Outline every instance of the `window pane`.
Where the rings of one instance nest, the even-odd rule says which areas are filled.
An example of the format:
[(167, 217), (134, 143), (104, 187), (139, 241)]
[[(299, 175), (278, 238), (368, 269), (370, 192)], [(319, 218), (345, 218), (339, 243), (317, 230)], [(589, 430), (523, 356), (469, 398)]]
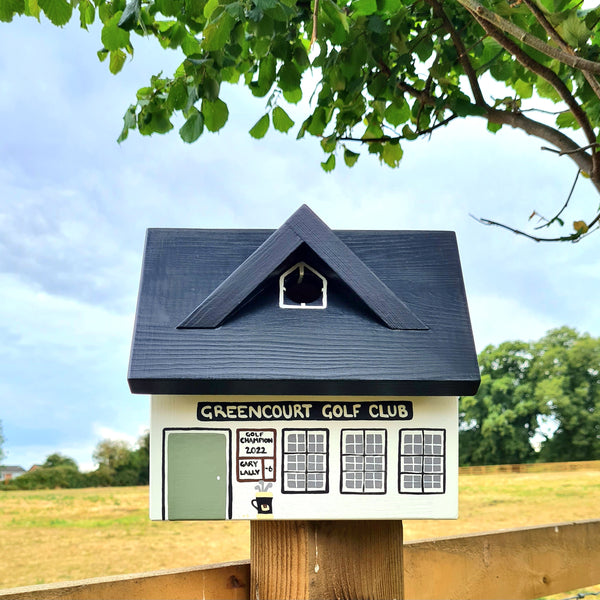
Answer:
[(308, 473), (307, 476), (308, 477), (307, 482), (307, 491), (321, 490), (325, 489), (325, 477), (324, 473)]
[(443, 470), (443, 464), (442, 457), (436, 456), (424, 457), (424, 466), (423, 471), (426, 473), (441, 473)]
[(363, 460), (364, 462), (363, 456), (344, 456), (343, 459), (343, 467), (342, 467), (344, 471), (363, 471), (364, 467)]
[(421, 475), (412, 475), (404, 474), (402, 477), (402, 486), (403, 490), (410, 491), (421, 491)]
[(308, 454), (308, 471), (319, 472), (324, 472), (326, 463), (326, 455), (322, 454)]
[(379, 472), (365, 473), (365, 489), (375, 491), (384, 490), (384, 480), (383, 473)]
[(345, 487), (350, 490), (357, 491), (355, 490), (361, 491), (363, 484), (363, 474), (356, 472), (349, 472), (344, 474), (344, 479)]
[(383, 471), (384, 467), (384, 461), (382, 456), (366, 456), (365, 459), (365, 471)]
[(293, 491), (305, 491), (306, 487), (306, 477), (304, 473), (286, 473), (285, 478), (285, 489)]
[(302, 471), (306, 471), (306, 454), (286, 454), (284, 462), (284, 471), (293, 471), (297, 472)]
[(423, 485), (424, 491), (430, 491), (441, 490), (443, 481), (442, 479), (442, 475), (423, 475)]

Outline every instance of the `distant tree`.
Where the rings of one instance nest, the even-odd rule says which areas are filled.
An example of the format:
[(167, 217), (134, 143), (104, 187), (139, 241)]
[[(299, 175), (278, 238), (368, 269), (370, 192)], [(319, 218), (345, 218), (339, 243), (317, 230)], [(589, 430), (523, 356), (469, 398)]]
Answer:
[(97, 446), (93, 456), (98, 465), (95, 475), (100, 485), (128, 486), (133, 485), (146, 485), (149, 479), (148, 475), (149, 469), (149, 434), (145, 433), (138, 441), (135, 449), (126, 442), (115, 440), (103, 440)]
[(593, 338), (586, 334), (581, 335), (572, 329), (564, 327), (550, 332), (537, 343), (536, 360), (530, 377), (536, 381), (535, 394), (539, 402), (545, 405), (548, 412), (554, 418), (557, 428), (554, 433), (543, 441), (541, 449), (540, 458), (545, 461), (580, 460), (600, 459), (600, 340)]
[(133, 461), (135, 465), (137, 473), (137, 485), (147, 485), (149, 482), (149, 451), (150, 445), (149, 432), (145, 432), (138, 440), (137, 444), (137, 448), (134, 452)]
[(473, 397), (461, 397), (459, 410), (460, 418), (460, 463), (466, 465), (526, 463), (535, 459), (535, 453), (531, 441), (538, 425), (537, 419), (543, 408), (543, 404), (535, 397), (529, 377), (529, 371), (533, 357), (531, 344), (523, 342), (504, 342), (497, 347), (489, 346), (480, 353), (479, 360), (482, 381), (477, 395)]
[(48, 456), (46, 460), (42, 466), (42, 468), (50, 468), (62, 466), (63, 467), (70, 467), (78, 470), (78, 466), (75, 460), (71, 458), (60, 453), (54, 453)]
[(4, 443), (4, 439), (2, 426), (2, 422), (0, 420), (0, 466), (5, 456), (5, 454), (3, 448)]
[[(460, 463), (466, 465), (517, 463), (539, 460), (558, 461), (600, 459), (600, 340), (567, 327), (563, 327), (549, 332), (537, 342), (505, 342), (496, 347), (490, 345), (480, 353), (479, 359), (482, 381), (478, 393), (473, 397), (460, 398)], [(536, 433), (543, 440), (539, 454), (534, 451), (531, 442)], [(555, 431), (544, 434), (540, 426), (543, 421), (553, 424)]]
[(67, 488), (79, 488), (88, 486), (85, 474), (80, 473), (78, 469), (67, 465), (62, 466), (39, 468), (32, 471), (29, 471), (18, 477), (11, 480), (10, 483), (6, 484), (5, 489), (44, 489)]
[(99, 467), (104, 467), (113, 470), (128, 461), (128, 457), (131, 450), (129, 445), (126, 441), (120, 440), (112, 440), (106, 439), (99, 442), (94, 451), (92, 457)]

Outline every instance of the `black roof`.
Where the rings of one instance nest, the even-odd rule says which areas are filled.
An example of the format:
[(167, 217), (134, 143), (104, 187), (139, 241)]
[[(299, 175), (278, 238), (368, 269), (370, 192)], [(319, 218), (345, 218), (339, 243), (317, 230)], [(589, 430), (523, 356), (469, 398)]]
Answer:
[[(471, 395), (479, 385), (478, 367), (454, 232), (404, 231), (332, 231), (305, 205), (277, 230), (150, 229), (147, 233), (128, 379), (132, 392), (148, 394), (373, 395)], [(327, 278), (327, 308), (323, 310), (286, 310), (279, 307), (279, 276), (301, 260)]]

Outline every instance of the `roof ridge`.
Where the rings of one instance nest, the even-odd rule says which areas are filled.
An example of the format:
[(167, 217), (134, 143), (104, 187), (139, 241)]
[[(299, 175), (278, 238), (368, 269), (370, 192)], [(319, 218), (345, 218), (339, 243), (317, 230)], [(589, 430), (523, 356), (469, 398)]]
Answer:
[(198, 328), (215, 328), (222, 324), (271, 273), (303, 243), (310, 247), (371, 310), (391, 329), (412, 330), (427, 330), (428, 328), (396, 295), (307, 205), (303, 204), (208, 296), (177, 327), (181, 329)]

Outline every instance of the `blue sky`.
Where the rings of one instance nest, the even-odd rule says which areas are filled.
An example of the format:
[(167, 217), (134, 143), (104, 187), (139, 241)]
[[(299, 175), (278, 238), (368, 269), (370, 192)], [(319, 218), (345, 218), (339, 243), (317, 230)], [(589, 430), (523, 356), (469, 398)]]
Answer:
[[(100, 45), (98, 31), (87, 33), (71, 25), (61, 30), (28, 18), (0, 25), (0, 412), (5, 439), (6, 462), (28, 468), (56, 450), (75, 458), (82, 468), (92, 468), (92, 449), (104, 437), (135, 440), (149, 423), (149, 398), (129, 394), (126, 374), (145, 232), (147, 227), (276, 228), (305, 202), (333, 229), (449, 229), (457, 232), (477, 348), (509, 339), (536, 339), (553, 327), (566, 325), (600, 336), (600, 234), (573, 245), (538, 244), (474, 222), (469, 213), (523, 227), (533, 209), (551, 217), (565, 200), (576, 171), (568, 159), (538, 150), (543, 143), (516, 132), (487, 133), (484, 121), (455, 122), (429, 139), (405, 144), (401, 168), (392, 171), (365, 153), (352, 170), (340, 165), (331, 175), (321, 171), (322, 152), (315, 137), (301, 141), (274, 131), (258, 142), (246, 133), (264, 112), (265, 100), (248, 97), (241, 88), (227, 88), (231, 120), (220, 134), (206, 134), (194, 145), (183, 144), (176, 132), (146, 139), (135, 133), (118, 146), (123, 112), (152, 74), (176, 68), (180, 58), (150, 41), (137, 41), (135, 58), (116, 77), (95, 57)], [(590, 217), (600, 199), (587, 181), (579, 182), (569, 220)]]

